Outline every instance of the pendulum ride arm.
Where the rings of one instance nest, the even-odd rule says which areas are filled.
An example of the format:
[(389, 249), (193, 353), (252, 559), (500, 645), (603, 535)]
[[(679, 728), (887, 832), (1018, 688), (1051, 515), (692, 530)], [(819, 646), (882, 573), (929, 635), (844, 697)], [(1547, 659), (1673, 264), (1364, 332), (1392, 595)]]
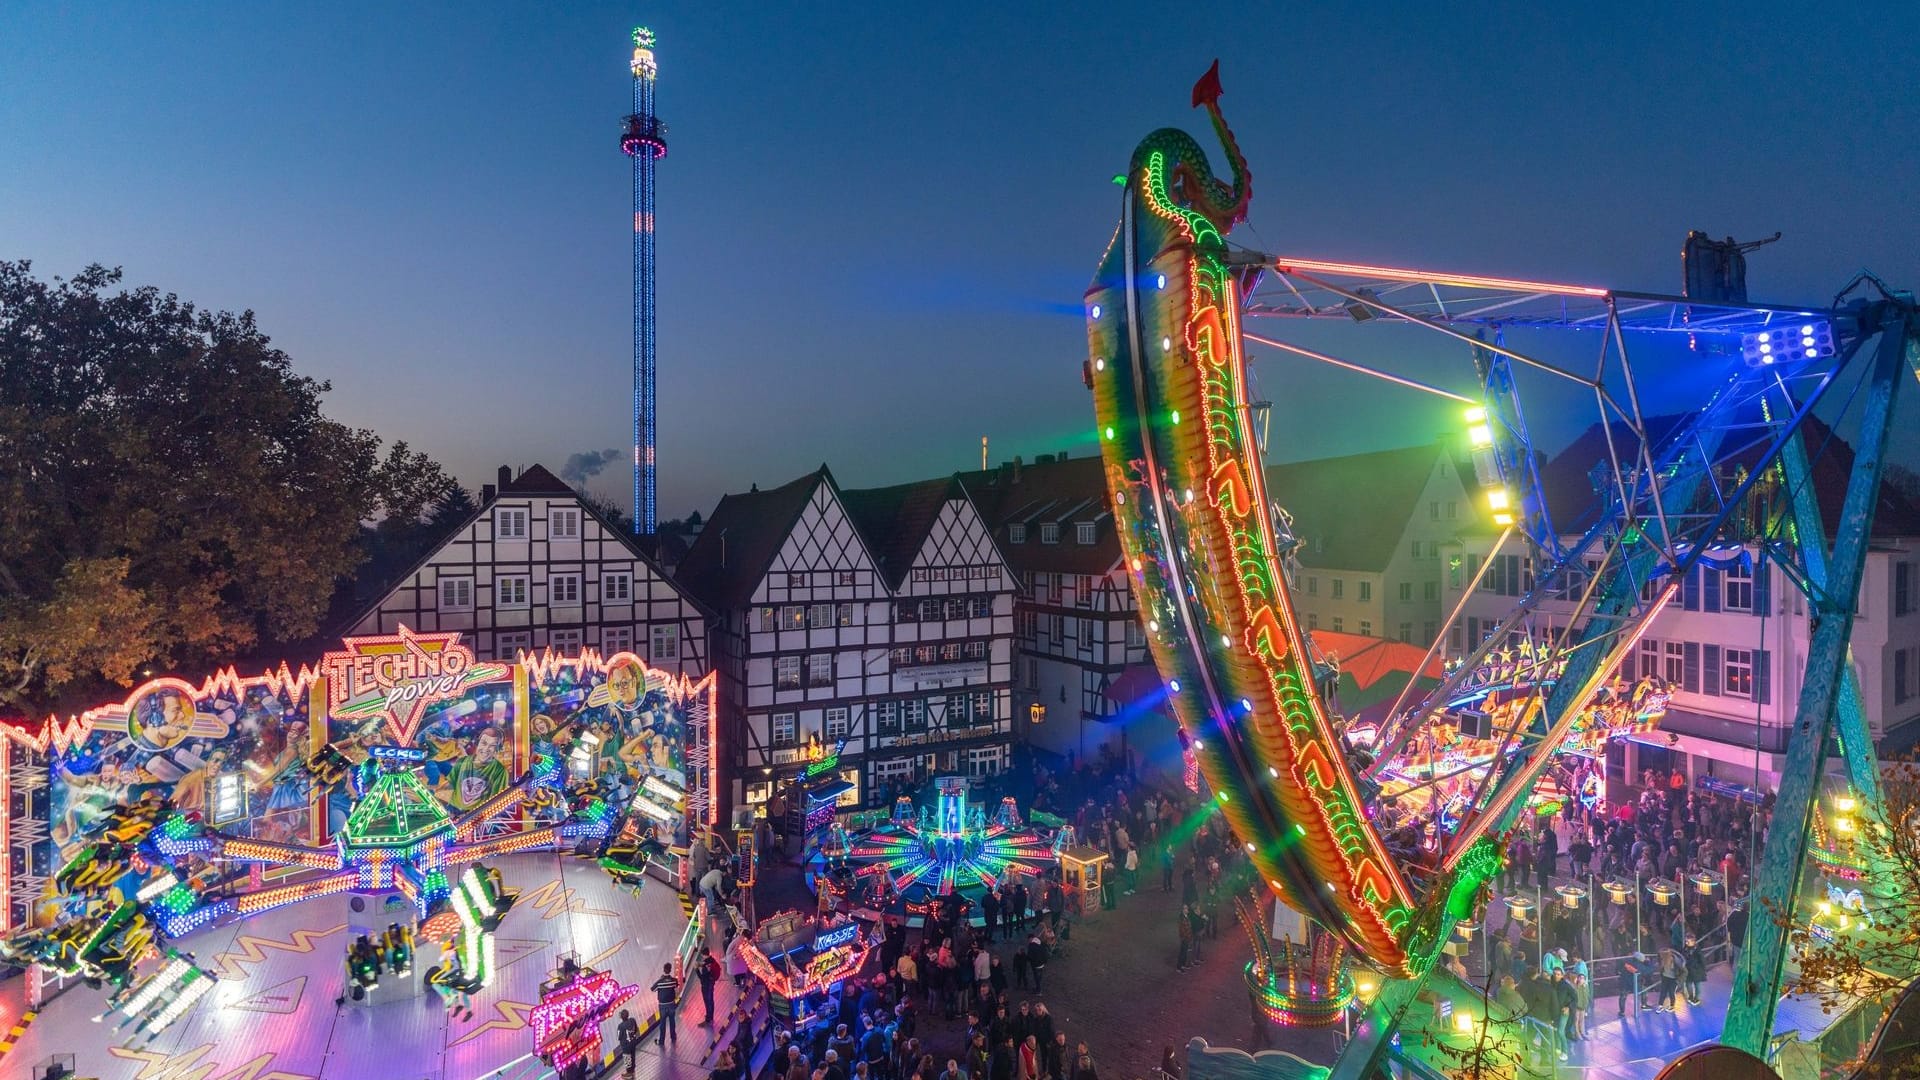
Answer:
[(1826, 588), (1808, 600), (1815, 616), (1806, 669), (1762, 862), (1755, 872), (1746, 947), (1741, 954), (1721, 1041), (1752, 1054), (1763, 1056), (1772, 1035), (1787, 944), (1787, 926), (1800, 885), (1812, 809), (1829, 735), (1848, 666), (1848, 645), (1879, 488), (1896, 389), (1905, 363), (1920, 363), (1920, 340), (1909, 336), (1911, 313), (1885, 301), (1866, 310), (1879, 313), (1880, 343), (1870, 373), (1855, 459), (1843, 506)]

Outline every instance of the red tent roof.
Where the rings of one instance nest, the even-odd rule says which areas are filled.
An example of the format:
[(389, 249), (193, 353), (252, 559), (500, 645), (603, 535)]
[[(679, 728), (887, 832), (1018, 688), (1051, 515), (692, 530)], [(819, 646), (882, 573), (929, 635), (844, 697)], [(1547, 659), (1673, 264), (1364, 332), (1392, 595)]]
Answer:
[[(1444, 678), (1444, 664), (1437, 656), (1421, 668), (1425, 649), (1411, 644), (1353, 634), (1314, 629), (1310, 635), (1321, 656), (1338, 656), (1342, 673), (1351, 678), (1356, 688), (1364, 690), (1386, 676), (1395, 673), (1438, 680)], [(1152, 663), (1131, 664), (1110, 682), (1104, 693), (1110, 700), (1125, 705), (1160, 690), (1161, 677)]]

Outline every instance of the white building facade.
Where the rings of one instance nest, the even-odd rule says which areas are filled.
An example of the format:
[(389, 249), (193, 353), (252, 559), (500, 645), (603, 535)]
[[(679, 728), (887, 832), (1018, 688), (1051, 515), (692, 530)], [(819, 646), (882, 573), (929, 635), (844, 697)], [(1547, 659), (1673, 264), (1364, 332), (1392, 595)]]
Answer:
[(511, 660), (521, 651), (551, 650), (571, 656), (592, 648), (605, 655), (632, 651), (653, 667), (697, 678), (707, 673), (707, 619), (697, 603), (641, 553), (630, 537), (601, 520), (571, 488), (537, 464), (516, 476), (503, 467), (498, 484), (483, 488), (482, 507), (350, 624), (347, 635), (394, 633), (401, 625), (420, 632), (458, 631), (481, 659)]

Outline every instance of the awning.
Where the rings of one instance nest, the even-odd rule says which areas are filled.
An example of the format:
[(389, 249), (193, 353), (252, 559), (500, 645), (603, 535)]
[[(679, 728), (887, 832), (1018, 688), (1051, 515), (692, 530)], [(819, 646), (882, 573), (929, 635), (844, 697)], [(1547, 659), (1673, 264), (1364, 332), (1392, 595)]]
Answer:
[(835, 799), (842, 794), (855, 788), (855, 784), (846, 780), (836, 778), (828, 782), (817, 786), (807, 788), (805, 792), (809, 799), (816, 801), (825, 801)]

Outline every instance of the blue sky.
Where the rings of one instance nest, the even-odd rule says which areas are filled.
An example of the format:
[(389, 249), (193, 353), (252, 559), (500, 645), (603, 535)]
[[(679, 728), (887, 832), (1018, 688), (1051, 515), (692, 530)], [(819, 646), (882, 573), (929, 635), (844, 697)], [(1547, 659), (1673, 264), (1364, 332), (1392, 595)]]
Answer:
[[(31, 258), (43, 276), (100, 261), (206, 306), (252, 310), (302, 371), (332, 380), (331, 412), (429, 451), (475, 486), (498, 464), (548, 463), (627, 442), (631, 354), (627, 165), (616, 144), (628, 102), (627, 31), (643, 21), (660, 34), (659, 111), (671, 127), (658, 211), (662, 517), (709, 509), (722, 491), (781, 482), (825, 459), (847, 485), (896, 482), (974, 466), (982, 433), (998, 458), (1090, 446), (1077, 302), (1118, 214), (1112, 178), (1145, 132), (1172, 123), (1206, 134), (1187, 92), (1212, 58), (1220, 57), (1227, 110), (1256, 177), (1251, 227), (1234, 238), (1270, 251), (1678, 292), (1684, 232), (1787, 237), (1753, 257), (1754, 298), (1821, 303), (1861, 266), (1909, 288), (1919, 284), (1920, 8), (1869, 4), (1817, 11), (1789, 5), (1480, 6), (1155, 4), (781, 7), (701, 4), (0, 4), (0, 258)], [(1450, 410), (1352, 377), (1268, 359), (1259, 373), (1274, 414), (1276, 460), (1399, 445), (1437, 435)], [(1391, 336), (1345, 337), (1342, 353), (1460, 387), (1465, 357)], [(619, 496), (629, 482), (618, 464), (594, 486)]]

